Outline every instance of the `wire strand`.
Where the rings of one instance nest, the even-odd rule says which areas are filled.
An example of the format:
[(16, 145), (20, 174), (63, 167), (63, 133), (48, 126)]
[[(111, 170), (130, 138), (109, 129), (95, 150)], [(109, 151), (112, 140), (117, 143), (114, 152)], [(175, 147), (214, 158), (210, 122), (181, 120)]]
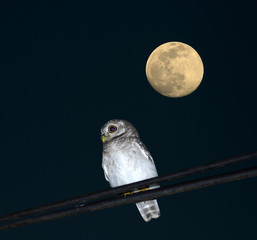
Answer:
[(66, 217), (84, 213), (92, 212), (105, 209), (119, 206), (153, 199), (161, 197), (198, 189), (216, 185), (217, 184), (227, 183), (257, 176), (257, 167), (253, 167), (242, 170), (235, 171), (227, 173), (199, 179), (167, 186), (152, 190), (150, 190), (133, 194), (126, 197), (115, 197), (108, 199), (103, 200), (83, 206), (79, 207), (75, 207), (61, 211), (50, 213), (44, 215), (26, 219), (20, 220), (13, 222), (0, 226), (0, 230), (5, 230), (18, 227), (19, 226), (24, 226), (32, 224), (39, 223), (47, 221)]
[(27, 217), (32, 216), (38, 214), (45, 213), (50, 211), (67, 207), (88, 202), (102, 198), (109, 197), (112, 195), (118, 194), (131, 191), (132, 189), (139, 188), (147, 186), (158, 183), (170, 181), (184, 177), (196, 174), (205, 172), (211, 170), (246, 161), (257, 158), (257, 151), (237, 156), (217, 161), (182, 170), (171, 173), (157, 177), (138, 182), (133, 183), (114, 188), (111, 188), (93, 193), (75, 197), (60, 201), (31, 208), (6, 215), (0, 216), (0, 223), (18, 219), (23, 217)]

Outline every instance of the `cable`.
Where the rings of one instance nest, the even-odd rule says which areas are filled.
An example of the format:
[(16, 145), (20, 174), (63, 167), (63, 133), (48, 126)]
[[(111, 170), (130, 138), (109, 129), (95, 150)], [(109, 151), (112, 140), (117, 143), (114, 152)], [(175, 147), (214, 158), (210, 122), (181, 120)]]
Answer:
[(170, 181), (184, 177), (214, 169), (226, 166), (233, 164), (242, 162), (257, 158), (257, 151), (248, 153), (218, 161), (213, 162), (190, 168), (183, 170), (178, 171), (157, 177), (134, 183), (121, 186), (115, 188), (111, 188), (93, 193), (75, 197), (60, 201), (35, 207), (6, 215), (0, 216), (0, 223), (18, 219), (24, 217), (28, 217), (36, 214), (45, 213), (49, 211), (67, 207), (83, 203), (88, 202), (102, 198), (109, 197), (112, 195), (131, 191), (133, 189), (139, 188), (147, 186), (158, 183)]
[(257, 167), (253, 167), (242, 170), (235, 171), (228, 173), (212, 176), (190, 181), (177, 184), (143, 192), (136, 193), (132, 195), (125, 197), (116, 197), (108, 199), (103, 200), (83, 206), (79, 207), (74, 207), (66, 210), (50, 213), (32, 218), (25, 219), (10, 223), (0, 226), (0, 230), (4, 230), (18, 227), (19, 226), (24, 226), (36, 223), (40, 223), (46, 221), (62, 218), (79, 214), (91, 212), (133, 203), (154, 199), (165, 196), (184, 192), (188, 191), (207, 187), (215, 185), (244, 179), (257, 176)]

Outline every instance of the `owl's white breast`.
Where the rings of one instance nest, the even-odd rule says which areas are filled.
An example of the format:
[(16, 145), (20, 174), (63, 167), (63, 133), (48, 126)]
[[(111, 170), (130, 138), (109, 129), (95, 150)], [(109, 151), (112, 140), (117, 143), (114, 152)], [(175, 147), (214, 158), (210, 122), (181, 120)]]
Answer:
[(140, 146), (136, 141), (132, 141), (130, 144), (125, 147), (119, 146), (110, 147), (108, 150), (103, 152), (103, 166), (105, 173), (108, 177), (111, 187), (114, 187), (154, 177), (158, 175), (154, 164), (145, 154)]

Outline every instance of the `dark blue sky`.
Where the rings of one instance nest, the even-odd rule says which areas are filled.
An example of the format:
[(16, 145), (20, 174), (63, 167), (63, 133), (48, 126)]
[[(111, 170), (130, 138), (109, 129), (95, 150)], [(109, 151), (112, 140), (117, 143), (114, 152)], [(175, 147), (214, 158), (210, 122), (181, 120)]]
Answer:
[[(164, 3), (156, 2), (143, 2), (135, 4), (124, 2), (114, 5), (98, 2), (94, 4), (50, 1), (34, 1), (30, 3), (9, 1), (0, 7), (0, 67), (0, 158), (1, 162), (0, 187), (0, 215), (39, 205), (104, 189), (110, 186), (105, 180), (101, 166), (102, 145), (100, 139), (100, 127), (111, 118), (124, 118), (135, 125), (143, 141), (152, 154), (160, 175), (178, 170), (256, 150), (257, 119), (256, 112), (257, 99), (256, 88), (256, 16), (254, 4), (248, 1), (238, 4), (185, 1)], [(157, 220), (145, 224), (134, 205), (130, 205), (97, 212), (15, 229), (0, 233), (0, 239), (38, 239), (153, 239), (160, 238), (210, 240), (236, 239), (254, 239), (256, 235), (257, 209), (256, 178), (162, 198), (158, 200), (162, 216)], [(187, 97), (176, 99), (167, 98), (154, 91), (148, 83), (145, 74), (145, 64), (150, 53), (161, 44), (170, 41), (185, 42), (197, 50), (203, 61), (205, 71), (203, 81), (197, 91)], [(252, 165), (251, 163), (228, 168), (230, 170)]]

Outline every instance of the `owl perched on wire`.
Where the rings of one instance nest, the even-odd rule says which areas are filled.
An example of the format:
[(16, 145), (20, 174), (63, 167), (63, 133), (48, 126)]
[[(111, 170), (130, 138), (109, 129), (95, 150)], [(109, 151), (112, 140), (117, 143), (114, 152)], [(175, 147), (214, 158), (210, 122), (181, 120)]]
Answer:
[[(152, 156), (140, 139), (137, 131), (132, 124), (124, 120), (113, 119), (106, 123), (101, 129), (101, 137), (103, 144), (103, 152), (102, 167), (103, 167), (106, 180), (109, 181), (111, 187), (115, 187), (139, 181), (158, 176), (157, 171)], [(158, 205), (157, 200), (152, 200), (135, 203), (141, 215), (146, 222), (150, 221), (153, 218), (158, 218), (160, 215), (160, 211)], [(160, 187), (157, 185), (152, 185), (148, 188), (144, 189), (137, 190), (139, 191)]]

